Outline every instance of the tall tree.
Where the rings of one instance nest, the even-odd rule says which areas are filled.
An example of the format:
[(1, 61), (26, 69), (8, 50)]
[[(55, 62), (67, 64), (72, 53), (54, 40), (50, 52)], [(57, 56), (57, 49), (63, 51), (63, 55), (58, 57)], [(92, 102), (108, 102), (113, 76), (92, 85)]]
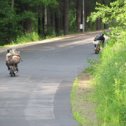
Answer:
[(38, 33), (42, 36), (46, 36), (47, 30), (48, 32), (48, 26), (47, 28), (48, 23), (47, 25), (48, 21), (48, 8), (50, 5), (53, 6), (57, 5), (57, 1), (55, 0), (37, 0), (35, 1), (33, 0), (33, 5), (37, 8), (38, 18)]
[(64, 13), (63, 12), (64, 25), (64, 34), (67, 34), (69, 30), (69, 0), (64, 0), (63, 5), (64, 3), (63, 7), (63, 11)]
[(76, 19), (77, 25), (76, 23), (77, 27), (77, 31), (80, 31), (80, 24), (82, 23), (81, 18), (82, 20), (81, 16), (82, 18), (82, 11), (81, 13), (82, 7), (82, 1), (80, 0), (76, 0)]
[(14, 8), (14, 2), (16, 1), (12, 0), (11, 3), (11, 7), (13, 11)]
[(0, 1), (0, 40), (2, 43), (11, 41), (11, 40), (15, 39), (15, 38), (17, 34), (17, 30), (18, 28), (16, 20), (17, 20), (16, 16), (14, 12), (14, 10), (12, 10), (12, 7), (9, 0), (3, 0), (5, 1)]

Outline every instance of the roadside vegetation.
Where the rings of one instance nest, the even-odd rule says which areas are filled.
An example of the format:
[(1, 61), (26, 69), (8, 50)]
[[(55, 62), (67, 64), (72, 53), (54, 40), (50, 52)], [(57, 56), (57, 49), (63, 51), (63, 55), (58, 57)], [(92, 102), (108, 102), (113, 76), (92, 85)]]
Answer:
[[(97, 4), (96, 10), (97, 11), (92, 13), (92, 14), (89, 18), (89, 20), (94, 21), (98, 19), (99, 17), (102, 21), (102, 22), (110, 26), (110, 31), (106, 34), (110, 37), (105, 47), (99, 56), (98, 60), (92, 62), (90, 68), (89, 66), (88, 71), (90, 74), (91, 78), (90, 80), (93, 85), (92, 87), (94, 87), (92, 99), (91, 98), (92, 102), (96, 104), (97, 125), (98, 126), (125, 126), (126, 124), (126, 28), (126, 1), (121, 0), (117, 0), (108, 6)], [(83, 121), (80, 126), (89, 126)], [(80, 113), (78, 115), (82, 113), (82, 112), (83, 111), (79, 112), (80, 107), (78, 105), (78, 109), (79, 108), (77, 112), (73, 111), (76, 113)], [(80, 116), (83, 118), (87, 115), (83, 110), (84, 114)], [(78, 120), (78, 117), (75, 115), (74, 117)], [(77, 97), (80, 99), (81, 96)], [(75, 88), (74, 85), (73, 88)], [(77, 85), (76, 88), (77, 90)]]
[(79, 124), (79, 126), (97, 126), (97, 122), (95, 108), (96, 106), (94, 102), (93, 103), (94, 99), (92, 92), (93, 94), (94, 90), (94, 89), (91, 84), (90, 81), (91, 78), (89, 74), (85, 72), (83, 72), (75, 79), (71, 93), (71, 98), (72, 110), (74, 118), (76, 119)]
[[(117, 44), (116, 42), (113, 46), (109, 46), (109, 44), (104, 50), (99, 60), (99, 63), (97, 64), (93, 74), (93, 83), (95, 86), (95, 93), (97, 108), (97, 114), (100, 126), (109, 126), (107, 125), (114, 126), (125, 126), (126, 124), (126, 75), (126, 50), (126, 37), (124, 36), (122, 36), (121, 40), (119, 39), (117, 39)], [(110, 42), (110, 43), (114, 41), (112, 40), (108, 41)]]
[[(30, 42), (32, 42), (40, 40), (40, 39), (39, 35), (35, 32), (31, 32), (33, 33), (28, 33), (21, 36), (19, 36), (15, 39), (17, 40), (11, 41), (13, 42), (7, 43), (10, 45), (24, 44)], [(7, 45), (7, 44), (6, 44), (6, 45)]]

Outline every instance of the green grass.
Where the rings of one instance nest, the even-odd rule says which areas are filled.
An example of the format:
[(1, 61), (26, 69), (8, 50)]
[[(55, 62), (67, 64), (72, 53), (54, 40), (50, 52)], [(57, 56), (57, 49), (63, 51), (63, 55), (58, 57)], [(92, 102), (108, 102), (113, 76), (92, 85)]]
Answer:
[[(125, 126), (126, 124), (126, 38), (124, 35), (121, 40), (120, 38), (118, 41), (118, 42), (113, 45), (109, 46), (106, 47), (103, 52), (100, 59), (100, 63), (97, 66), (95, 70), (94, 77), (94, 84), (96, 89), (95, 98), (96, 96), (97, 108), (97, 112), (99, 123), (100, 126)], [(111, 39), (109, 42), (111, 43)]]
[(80, 126), (93, 126), (96, 124), (93, 124), (89, 118), (90, 115), (87, 112), (85, 108), (85, 102), (89, 104), (88, 105), (92, 104), (93, 100), (96, 104), (97, 124), (96, 126), (126, 126), (126, 37), (126, 33), (121, 35), (123, 36), (116, 39), (110, 39), (108, 45), (107, 44), (103, 51), (99, 56), (99, 59), (90, 61), (91, 65), (91, 66), (86, 69), (85, 71), (91, 74), (93, 78), (92, 77), (92, 82), (93, 86), (95, 89), (93, 92), (94, 97), (92, 99), (92, 93), (86, 94), (85, 91), (80, 88), (80, 79), (79, 77), (75, 80), (71, 94), (72, 111), (73, 111), (74, 118), (78, 121)]
[(28, 33), (24, 35), (17, 37), (16, 41), (12, 42), (12, 44), (18, 44), (30, 42), (40, 40), (40, 38), (38, 34), (34, 32), (30, 33)]
[(23, 44), (32, 43), (38, 41), (49, 39), (56, 37), (55, 35), (49, 35), (45, 37), (41, 37), (35, 32), (31, 32), (33, 33), (28, 33), (17, 37), (15, 41), (9, 42), (8, 44), (4, 44), (0, 46), (2, 47), (7, 46), (19, 45)]

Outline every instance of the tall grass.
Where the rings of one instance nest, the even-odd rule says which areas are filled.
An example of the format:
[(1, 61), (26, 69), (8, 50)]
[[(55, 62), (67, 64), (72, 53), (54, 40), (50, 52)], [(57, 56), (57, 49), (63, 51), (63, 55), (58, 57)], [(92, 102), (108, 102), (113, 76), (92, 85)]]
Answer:
[(40, 38), (38, 34), (35, 32), (31, 32), (33, 33), (28, 33), (21, 36), (18, 36), (15, 41), (12, 42), (12, 44), (20, 44), (34, 41), (40, 40)]
[[(95, 70), (94, 77), (94, 82), (96, 89), (95, 98), (96, 96), (97, 108), (97, 114), (100, 126), (126, 126), (126, 38), (124, 35), (120, 38), (122, 39), (116, 39), (118, 40), (113, 46), (108, 45), (104, 50), (101, 56), (100, 61)], [(108, 42), (111, 43), (112, 39)]]

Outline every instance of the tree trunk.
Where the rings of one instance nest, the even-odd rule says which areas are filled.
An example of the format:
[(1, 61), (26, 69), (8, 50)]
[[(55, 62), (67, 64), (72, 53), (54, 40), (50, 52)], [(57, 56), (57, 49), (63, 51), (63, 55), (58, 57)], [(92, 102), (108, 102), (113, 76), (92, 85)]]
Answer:
[(38, 35), (41, 35), (41, 18), (38, 14)]
[(48, 32), (47, 25), (47, 18), (48, 20), (47, 15), (47, 7), (45, 5), (44, 10), (44, 27), (45, 37), (47, 34), (47, 30)]
[(77, 28), (78, 33), (80, 30), (81, 18), (81, 1), (80, 0), (76, 0), (77, 5), (76, 3), (77, 7), (76, 5), (76, 16)]
[(82, 7), (82, 19), (83, 29), (83, 33), (85, 30), (85, 18), (86, 20), (85, 13), (85, 0), (83, 0), (82, 3), (83, 4)]
[(59, 23), (59, 13), (55, 13), (55, 32), (57, 36), (59, 33), (60, 24)]
[(12, 0), (11, 3), (11, 7), (13, 11), (14, 9), (14, 2), (16, 1)]
[[(26, 16), (21, 16), (21, 20), (20, 23), (22, 28), (22, 32), (24, 33), (28, 33), (32, 32), (33, 28), (33, 19), (32, 21), (31, 17), (26, 17), (28, 16), (24, 17)], [(17, 10), (17, 13), (21, 14), (21, 15), (25, 13), (25, 14), (30, 11), (31, 11), (31, 9), (29, 5), (25, 3), (22, 3), (19, 7), (18, 9), (20, 10)], [(16, 8), (17, 2), (15, 5), (15, 8)], [(16, 10), (16, 9), (15, 9), (15, 10)]]
[(42, 25), (40, 26), (42, 26), (42, 30), (41, 35), (44, 37), (46, 37), (45, 28), (45, 10), (43, 6), (41, 10), (42, 16), (42, 20), (41, 21)]
[(38, 32), (39, 36), (44, 37), (45, 37), (45, 12), (44, 7), (40, 6), (38, 8)]
[(69, 29), (69, 17), (68, 19), (69, 13), (69, 0), (64, 0), (64, 15), (63, 13), (64, 21), (64, 34), (66, 35), (68, 33)]

